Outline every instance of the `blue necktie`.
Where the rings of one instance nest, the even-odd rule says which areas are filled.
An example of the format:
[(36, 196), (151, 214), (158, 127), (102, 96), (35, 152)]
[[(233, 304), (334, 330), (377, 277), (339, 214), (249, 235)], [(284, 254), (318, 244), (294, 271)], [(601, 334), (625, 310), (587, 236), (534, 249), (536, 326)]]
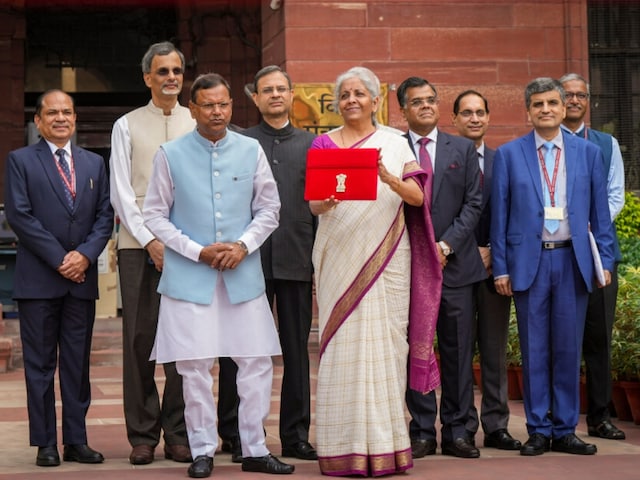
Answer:
[[(555, 145), (551, 142), (545, 142), (544, 145), (546, 152), (544, 156), (545, 167), (549, 181), (552, 181), (555, 167), (555, 157), (554, 153)], [(559, 229), (559, 220), (555, 220), (545, 219), (544, 224), (549, 233), (553, 234)], [(548, 207), (552, 206), (549, 189), (545, 180), (544, 196), (545, 206)]]
[(66, 183), (63, 178), (63, 183), (65, 195), (66, 200), (70, 208), (73, 208), (74, 202), (73, 194), (69, 186), (71, 186), (72, 178), (68, 163), (65, 159), (65, 155), (66, 153), (64, 149), (58, 149), (56, 153), (58, 157), (58, 163), (62, 172), (66, 178)]

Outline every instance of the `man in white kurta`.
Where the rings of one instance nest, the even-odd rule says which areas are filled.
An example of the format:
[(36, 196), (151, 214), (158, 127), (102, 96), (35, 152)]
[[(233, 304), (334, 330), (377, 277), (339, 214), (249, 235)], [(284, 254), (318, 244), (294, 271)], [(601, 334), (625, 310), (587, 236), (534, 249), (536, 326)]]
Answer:
[(277, 188), (264, 152), (257, 141), (227, 130), (231, 115), (230, 91), (225, 80), (214, 73), (199, 76), (192, 86), (190, 108), (198, 126), (195, 131), (163, 145), (155, 156), (154, 167), (143, 209), (145, 224), (166, 246), (164, 267), (158, 291), (162, 294), (156, 338), (152, 356), (158, 363), (175, 361), (178, 372), (182, 375), (186, 425), (194, 462), (188, 470), (190, 476), (200, 478), (209, 476), (213, 467), (213, 456), (218, 443), (217, 422), (210, 370), (216, 357), (230, 357), (238, 364), (239, 424), (244, 471), (271, 473), (292, 473), (294, 467), (284, 464), (270, 454), (266, 446), (263, 423), (268, 416), (272, 383), (272, 356), (281, 353), (274, 321), (266, 298), (258, 248), (278, 225), (280, 203)]

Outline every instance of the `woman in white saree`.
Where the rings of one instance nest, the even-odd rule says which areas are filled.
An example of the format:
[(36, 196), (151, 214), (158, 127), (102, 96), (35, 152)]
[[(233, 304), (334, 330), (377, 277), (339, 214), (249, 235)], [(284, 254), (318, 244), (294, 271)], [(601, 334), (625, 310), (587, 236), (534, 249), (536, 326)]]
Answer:
[(334, 198), (310, 202), (311, 211), (319, 217), (319, 225), (313, 252), (317, 297), (319, 307), (320, 357), (316, 402), (317, 449), (322, 473), (334, 476), (377, 476), (403, 472), (412, 467), (410, 441), (404, 413), (404, 401), (407, 378), (407, 359), (410, 351), (409, 372), (411, 388), (425, 392), (437, 387), (439, 379), (432, 346), (440, 294), (441, 275), (429, 213), (424, 200), (432, 194), (426, 191), (425, 173), (418, 165), (406, 139), (399, 135), (378, 127), (373, 119), (379, 104), (379, 81), (371, 71), (362, 67), (354, 67), (336, 80), (337, 104), (345, 123), (343, 127), (316, 138), (311, 148), (379, 148), (377, 199), (373, 201), (339, 201)]

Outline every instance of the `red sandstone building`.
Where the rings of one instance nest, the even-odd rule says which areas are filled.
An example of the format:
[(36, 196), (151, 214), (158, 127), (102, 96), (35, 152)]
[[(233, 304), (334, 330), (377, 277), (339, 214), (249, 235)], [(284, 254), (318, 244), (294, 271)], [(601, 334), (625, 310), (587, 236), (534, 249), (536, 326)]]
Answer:
[(63, 88), (74, 94), (78, 108), (78, 144), (109, 156), (110, 129), (116, 117), (148, 101), (148, 92), (142, 81), (139, 62), (149, 43), (167, 39), (174, 41), (185, 54), (188, 61), (183, 98), (196, 74), (216, 70), (231, 81), (234, 100), (233, 122), (243, 127), (257, 123), (259, 114), (242, 90), (258, 69), (267, 64), (283, 65), (296, 83), (332, 82), (337, 75), (355, 64), (370, 67), (388, 87), (388, 124), (404, 130), (393, 87), (412, 74), (426, 77), (438, 87), (441, 100), (441, 128), (449, 129), (452, 101), (461, 90), (474, 88), (488, 96), (492, 116), (487, 142), (492, 148), (528, 130), (522, 92), (526, 83), (536, 76), (559, 76), (572, 70), (590, 78), (592, 89), (592, 124), (616, 134), (623, 149), (629, 187), (639, 188), (638, 167), (640, 139), (640, 2), (628, 0), (371, 0), (35, 0), (0, 0), (0, 83), (5, 105), (0, 111), (0, 168), (4, 169), (4, 160), (8, 151), (26, 144), (36, 96), (47, 88)]

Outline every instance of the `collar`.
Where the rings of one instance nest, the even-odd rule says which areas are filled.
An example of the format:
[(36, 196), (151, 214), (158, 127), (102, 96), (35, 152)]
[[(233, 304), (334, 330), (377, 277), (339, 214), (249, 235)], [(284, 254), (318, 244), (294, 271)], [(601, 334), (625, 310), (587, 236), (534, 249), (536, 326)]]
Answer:
[[(437, 126), (425, 137), (430, 139), (432, 144), (436, 144), (437, 142), (438, 131)], [(409, 130), (409, 134), (412, 144), (412, 145), (416, 145), (419, 139), (424, 138), (426, 138), (418, 134), (412, 130)]]
[[(147, 105), (147, 107), (155, 114), (165, 116), (164, 113), (163, 109), (160, 108), (156, 106), (151, 99)], [(174, 106), (171, 110), (171, 115), (173, 115), (176, 111), (178, 109), (181, 107), (180, 103), (176, 101), (176, 103)]]
[[(550, 140), (554, 145), (557, 149), (563, 150), (564, 145), (563, 140), (562, 129), (558, 133), (554, 138)], [(536, 150), (538, 150), (548, 141), (541, 137), (534, 129), (534, 136), (535, 140)]]
[[(45, 141), (49, 148), (53, 156), (56, 152), (60, 147), (59, 147), (45, 139)], [(62, 149), (66, 152), (68, 158), (72, 158), (71, 151), (71, 143), (69, 140)]]
[(582, 137), (584, 133), (586, 126), (584, 122), (582, 122), (580, 126), (575, 132), (571, 130), (566, 126), (563, 124), (561, 124), (561, 129), (565, 131), (571, 135), (580, 136)]
[(223, 146), (228, 140), (228, 139), (232, 133), (227, 126), (226, 132), (224, 137), (215, 142), (208, 139), (201, 135), (198, 130), (196, 126), (192, 133), (196, 141), (203, 146), (208, 149), (210, 148)]
[(282, 128), (278, 129), (274, 128), (263, 120), (261, 120), (259, 126), (262, 131), (266, 134), (270, 136), (279, 137), (283, 137), (288, 136), (294, 133), (295, 128), (289, 120)]

